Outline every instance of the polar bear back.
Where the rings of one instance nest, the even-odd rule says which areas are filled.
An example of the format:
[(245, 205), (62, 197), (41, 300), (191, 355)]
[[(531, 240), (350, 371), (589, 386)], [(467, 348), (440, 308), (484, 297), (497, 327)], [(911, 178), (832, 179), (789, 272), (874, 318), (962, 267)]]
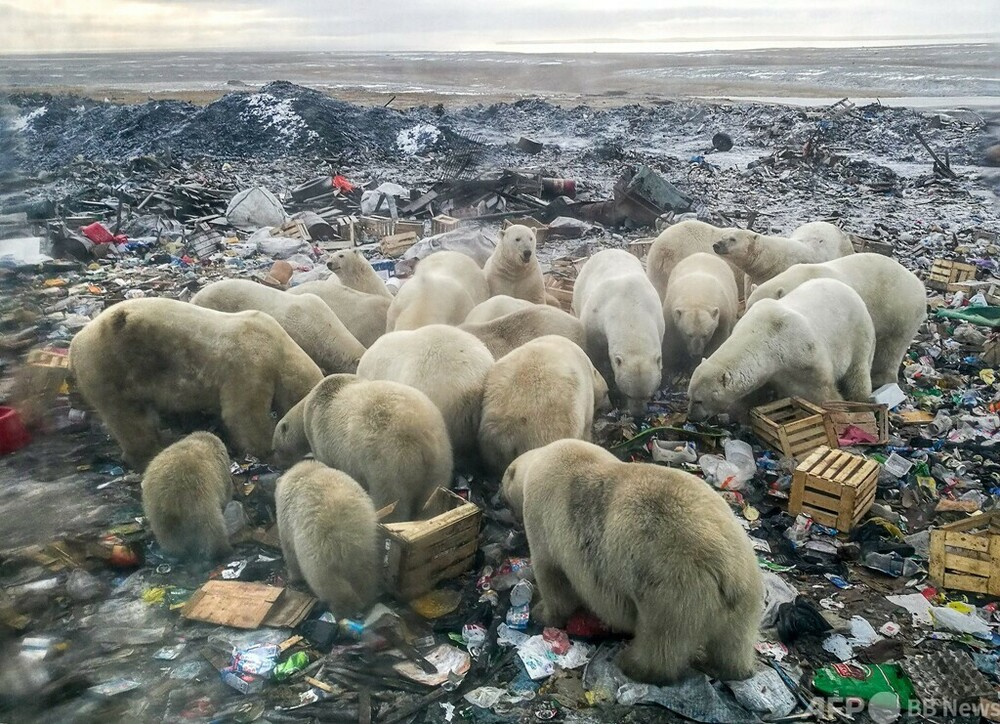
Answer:
[(228, 279), (211, 283), (192, 297), (191, 304), (223, 312), (260, 311), (272, 316), (301, 348), (327, 373), (353, 372), (365, 349), (332, 310), (317, 296), (308, 294), (292, 295), (249, 280)]
[(440, 410), (445, 420), (456, 456), (474, 450), (481, 412), (483, 389), (487, 374), (495, 360), (482, 342), (471, 334), (455, 327), (437, 324), (406, 331), (394, 332), (384, 335), (363, 355), (358, 368), (358, 376), (370, 379), (385, 379), (412, 386), (427, 395)]
[(819, 221), (805, 223), (794, 230), (789, 238), (809, 246), (814, 251), (814, 261), (821, 262), (835, 259), (849, 255), (853, 255), (855, 251), (849, 237), (838, 227), (828, 222)]
[(503, 294), (492, 297), (481, 303), (477, 304), (465, 319), (465, 323), (472, 324), (481, 324), (506, 315), (519, 310), (532, 307), (534, 303), (524, 299), (517, 298)]
[(361, 344), (366, 348), (386, 332), (386, 317), (392, 298), (379, 295), (368, 294), (346, 286), (334, 276), (326, 280), (307, 282), (287, 290), (286, 294), (297, 295), (314, 294), (324, 301)]

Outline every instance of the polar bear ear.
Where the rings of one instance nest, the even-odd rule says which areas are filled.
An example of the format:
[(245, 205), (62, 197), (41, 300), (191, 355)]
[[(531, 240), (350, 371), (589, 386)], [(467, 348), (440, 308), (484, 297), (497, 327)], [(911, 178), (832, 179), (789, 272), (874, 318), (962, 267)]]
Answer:
[(727, 370), (722, 374), (721, 381), (723, 387), (728, 388), (732, 383), (732, 373)]
[(683, 313), (681, 309), (680, 308), (676, 308), (674, 309), (673, 310), (673, 314), (675, 322), (679, 322), (681, 320)]
[(775, 299), (780, 299), (784, 296), (785, 292), (784, 288), (778, 287), (775, 293)]
[(720, 309), (717, 307), (712, 307), (709, 311), (711, 317), (714, 322), (719, 319)]
[(617, 366), (621, 366), (623, 363), (623, 358), (619, 355), (614, 355), (613, 360), (614, 364)]

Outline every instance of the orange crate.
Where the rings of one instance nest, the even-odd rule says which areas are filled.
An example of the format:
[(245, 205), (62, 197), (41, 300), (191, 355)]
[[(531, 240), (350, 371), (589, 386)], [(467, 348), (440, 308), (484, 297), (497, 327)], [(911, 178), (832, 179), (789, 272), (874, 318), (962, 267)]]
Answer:
[(948, 589), (1000, 596), (1000, 513), (992, 512), (975, 516), (931, 530), (929, 575), (935, 585)]
[(838, 447), (837, 438), (829, 417), (824, 409), (802, 398), (784, 398), (769, 404), (752, 408), (750, 414), (751, 428), (760, 440), (773, 449), (787, 456), (796, 458), (822, 445), (834, 448)]
[(848, 532), (856, 525), (870, 508), (874, 500), (880, 468), (878, 461), (824, 446), (817, 449), (794, 470), (788, 510), (791, 515), (805, 513), (824, 526), (835, 528), (841, 532)]

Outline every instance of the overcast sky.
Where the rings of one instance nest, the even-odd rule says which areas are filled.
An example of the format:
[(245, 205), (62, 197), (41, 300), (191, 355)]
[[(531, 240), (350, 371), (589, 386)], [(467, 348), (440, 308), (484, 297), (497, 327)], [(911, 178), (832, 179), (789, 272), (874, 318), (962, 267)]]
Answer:
[(959, 36), (971, 41), (1000, 39), (998, 0), (706, 0), (697, 3), (687, 0), (504, 0), (488, 2), (463, 0), (95, 0), (0, 0), (0, 52), (33, 52), (198, 49), (416, 50), (563, 51), (683, 49), (678, 39), (725, 46), (734, 39), (744, 39), (757, 45), (775, 45), (767, 39), (807, 43), (818, 38), (855, 39), (865, 43), (878, 36), (908, 37)]

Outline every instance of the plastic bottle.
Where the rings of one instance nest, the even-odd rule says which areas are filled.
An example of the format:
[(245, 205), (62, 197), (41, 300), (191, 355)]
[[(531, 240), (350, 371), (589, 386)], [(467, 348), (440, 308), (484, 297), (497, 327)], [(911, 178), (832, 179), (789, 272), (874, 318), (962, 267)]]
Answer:
[(521, 606), (530, 604), (533, 593), (533, 586), (528, 580), (519, 580), (512, 588), (510, 594), (510, 601), (512, 606)]

